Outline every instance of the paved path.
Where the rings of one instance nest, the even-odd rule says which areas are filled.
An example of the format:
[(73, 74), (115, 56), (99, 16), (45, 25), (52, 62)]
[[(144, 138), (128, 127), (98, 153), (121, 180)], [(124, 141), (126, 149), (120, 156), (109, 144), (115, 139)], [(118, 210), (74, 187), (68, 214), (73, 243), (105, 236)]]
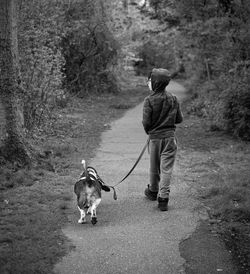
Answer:
[[(63, 259), (55, 268), (55, 272), (69, 274), (78, 273), (91, 274), (100, 273), (105, 274), (132, 273), (184, 273), (183, 260), (179, 252), (179, 244), (181, 240), (187, 237), (195, 230), (198, 219), (197, 215), (193, 212), (196, 202), (191, 196), (187, 195), (187, 186), (179, 169), (178, 158), (175, 166), (169, 208), (169, 212), (162, 212), (158, 210), (157, 203), (145, 199), (143, 193), (148, 181), (149, 157), (146, 152), (141, 161), (129, 178), (117, 188), (118, 200), (114, 201), (111, 193), (104, 193), (103, 199), (97, 211), (98, 222), (95, 227), (89, 222), (81, 226), (77, 222), (79, 216), (77, 210), (70, 223), (63, 231), (77, 248)], [(124, 117), (114, 122), (110, 130), (103, 133), (102, 142), (91, 164), (96, 168), (106, 183), (113, 184), (119, 181), (129, 170), (137, 158), (147, 138), (142, 128), (141, 122), (142, 112), (142, 103), (126, 113)], [(178, 97), (183, 98), (185, 94), (185, 89), (174, 81), (169, 87)]]

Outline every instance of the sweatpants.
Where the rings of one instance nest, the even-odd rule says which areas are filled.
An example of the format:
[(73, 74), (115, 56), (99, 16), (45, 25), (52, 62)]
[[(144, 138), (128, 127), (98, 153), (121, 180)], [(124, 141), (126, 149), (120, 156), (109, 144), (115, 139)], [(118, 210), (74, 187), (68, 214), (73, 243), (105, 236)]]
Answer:
[(177, 142), (175, 137), (169, 137), (162, 139), (154, 139), (150, 140), (149, 146), (150, 156), (150, 182), (149, 189), (154, 192), (158, 192), (158, 197), (165, 198), (169, 197), (170, 189), (170, 182), (173, 169), (177, 150)]

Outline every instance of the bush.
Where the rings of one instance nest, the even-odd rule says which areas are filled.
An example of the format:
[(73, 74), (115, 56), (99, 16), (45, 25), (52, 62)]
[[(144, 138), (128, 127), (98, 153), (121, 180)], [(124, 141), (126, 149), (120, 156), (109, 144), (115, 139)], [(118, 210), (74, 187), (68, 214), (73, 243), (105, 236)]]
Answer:
[(227, 122), (226, 129), (234, 135), (246, 140), (250, 141), (250, 94), (249, 90), (250, 84), (250, 79), (249, 77), (250, 69), (247, 69), (244, 73), (245, 75), (240, 77), (234, 78), (230, 81), (229, 88), (225, 91), (224, 95), (225, 105), (224, 116)]
[(31, 6), (28, 0), (23, 0), (19, 2), (19, 29), (18, 33), (21, 70), (21, 76), (23, 87), (23, 92), (20, 96), (23, 102), (24, 116), (24, 125), (26, 129), (31, 130), (42, 125), (51, 116), (51, 112), (58, 101), (61, 107), (66, 104), (61, 99), (67, 97), (66, 92), (70, 91), (81, 96), (94, 92), (113, 92), (118, 90), (116, 83), (116, 79), (110, 71), (110, 67), (114, 64), (117, 51), (117, 44), (103, 22), (104, 14), (98, 10), (102, 9), (101, 2), (95, 3), (89, 0), (78, 1), (34, 0)]
[(249, 108), (250, 88), (249, 74), (250, 38), (249, 32), (250, 22), (250, 10), (246, 3), (234, 1), (218, 1), (207, 1), (203, 2), (194, 0), (191, 4), (184, 1), (179, 1), (174, 6), (176, 13), (181, 17), (181, 22), (179, 30), (178, 43), (181, 47), (184, 53), (185, 68), (189, 79), (193, 79), (191, 85), (200, 88), (196, 91), (197, 97), (189, 109), (203, 116), (208, 117), (211, 123), (211, 128), (221, 129), (226, 130), (235, 136), (246, 140), (250, 140)]
[(75, 30), (70, 30), (63, 39), (62, 42), (63, 54), (66, 61), (65, 64), (64, 69), (66, 77), (64, 83), (65, 87), (71, 92), (81, 97), (93, 92), (99, 93), (112, 92), (117, 91), (116, 81), (111, 73), (108, 69), (109, 65), (116, 56), (117, 52), (117, 48), (115, 48), (115, 43), (112, 44), (108, 35), (101, 25), (97, 24), (94, 27), (86, 25), (84, 25)]
[(173, 9), (174, 5), (173, 5), (172, 1), (153, 0), (150, 0), (149, 3), (152, 8), (153, 8), (155, 15), (155, 17), (159, 19), (162, 22), (167, 22), (169, 27), (171, 27), (178, 26), (180, 23), (180, 19), (173, 11), (172, 13)]
[(83, 97), (91, 93), (95, 93), (116, 92), (118, 89), (115, 77), (112, 73), (110, 67), (116, 63), (118, 45), (111, 34), (103, 21), (103, 14), (100, 14), (95, 8), (95, 4), (89, 0), (82, 1), (84, 2), (74, 3), (67, 11), (66, 16), (68, 20), (67, 30), (61, 42), (62, 49), (62, 53), (65, 59), (64, 72), (65, 72), (64, 87), (72, 93), (76, 94), (78, 96)]
[(60, 3), (55, 0), (50, 1), (44, 0), (36, 0), (30, 5), (28, 0), (19, 1), (19, 31), (18, 33), (21, 70), (21, 75), (23, 86), (24, 94), (22, 94), (22, 99), (24, 107), (24, 125), (27, 129), (31, 129), (41, 124), (45, 117), (50, 116), (50, 110), (55, 98), (63, 94), (62, 86), (63, 76), (62, 67), (64, 63), (64, 59), (59, 46), (60, 38), (63, 27), (63, 2)]
[(250, 94), (249, 92), (250, 80), (248, 79), (249, 69), (243, 69), (245, 70), (240, 77), (237, 72), (237, 76), (225, 74), (216, 80), (203, 82), (203, 83), (194, 87), (195, 91), (192, 100), (187, 108), (190, 113), (195, 113), (199, 116), (210, 119), (210, 129), (227, 131), (231, 134), (244, 140), (250, 140)]

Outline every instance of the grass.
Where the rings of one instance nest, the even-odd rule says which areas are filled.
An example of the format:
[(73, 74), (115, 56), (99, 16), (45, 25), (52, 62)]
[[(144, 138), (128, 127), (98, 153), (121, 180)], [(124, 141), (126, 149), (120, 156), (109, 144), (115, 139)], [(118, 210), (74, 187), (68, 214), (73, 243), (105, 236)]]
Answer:
[(39, 178), (42, 173), (42, 171), (37, 170), (31, 171), (26, 169), (16, 170), (15, 170), (10, 167), (1, 167), (0, 170), (1, 181), (0, 190), (4, 190), (17, 187), (20, 186), (29, 186), (33, 185), (35, 181), (39, 180)]
[(233, 253), (235, 262), (239, 265), (239, 273), (247, 273), (250, 269), (250, 234), (249, 236), (250, 226), (250, 174), (249, 170), (239, 170), (232, 170), (228, 171), (225, 182), (217, 181), (217, 185), (210, 186), (207, 191), (207, 195), (202, 197), (206, 199), (206, 203), (211, 208), (210, 213), (210, 218), (219, 220), (219, 227), (217, 224), (217, 230), (224, 240), (229, 250)]
[(63, 256), (73, 248), (62, 233), (61, 229), (68, 221), (67, 214), (72, 211), (73, 185), (79, 173), (80, 159), (85, 158), (88, 162), (93, 157), (101, 139), (101, 133), (108, 129), (111, 121), (122, 116), (126, 110), (142, 101), (147, 94), (147, 90), (141, 88), (136, 90), (128, 90), (116, 95), (111, 94), (80, 99), (75, 98), (64, 108), (58, 109), (53, 118), (43, 129), (34, 133), (35, 137), (30, 140), (34, 145), (45, 151), (51, 151), (51, 161), (55, 169), (55, 173), (41, 168), (30, 170), (21, 170), (15, 171), (6, 167), (1, 167), (0, 172), (1, 179), (0, 200), (0, 273), (24, 274), (41, 273), (52, 274), (54, 264)]
[[(63, 220), (66, 221), (66, 216), (60, 204), (60, 200), (62, 190), (56, 189), (52, 182), (47, 178), (47, 182), (40, 182), (36, 183), (31, 186), (21, 186), (12, 190), (7, 190), (1, 194), (1, 226), (0, 247), (5, 251), (1, 253), (0, 263), (1, 267), (1, 273), (49, 273), (50, 268), (52, 263), (55, 263), (58, 256), (62, 256), (66, 252), (66, 248), (67, 243), (61, 234), (58, 233)], [(59, 248), (63, 241), (66, 244), (64, 248)]]
[(250, 143), (244, 142), (233, 138), (220, 131), (211, 131), (206, 128), (206, 120), (198, 117), (186, 114), (184, 123), (178, 131), (179, 141), (181, 149), (180, 154), (186, 154), (181, 158), (185, 158), (183, 169), (188, 168), (187, 179), (191, 182), (190, 187), (196, 191), (197, 195), (207, 210), (213, 225), (213, 230), (219, 234), (232, 254), (233, 258), (239, 269), (239, 273), (248, 273), (250, 270), (250, 237), (249, 233), (250, 229), (250, 172), (249, 168), (250, 156)]

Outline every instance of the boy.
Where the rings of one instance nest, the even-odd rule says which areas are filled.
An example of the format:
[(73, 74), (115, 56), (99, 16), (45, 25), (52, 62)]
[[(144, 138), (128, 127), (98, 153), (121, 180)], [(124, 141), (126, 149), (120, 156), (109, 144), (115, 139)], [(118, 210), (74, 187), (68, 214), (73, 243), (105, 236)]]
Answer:
[(183, 117), (177, 98), (165, 90), (171, 79), (177, 74), (175, 73), (171, 75), (169, 71), (165, 69), (155, 69), (154, 67), (148, 78), (148, 86), (151, 92), (150, 95), (145, 98), (143, 108), (143, 118), (142, 122), (145, 132), (149, 135), (150, 141), (149, 145), (150, 153), (150, 183), (146, 189), (145, 192), (146, 197), (151, 200), (158, 200), (158, 206), (161, 211), (167, 211), (170, 191), (170, 181), (177, 150), (177, 143), (175, 135), (175, 124), (182, 123)]

